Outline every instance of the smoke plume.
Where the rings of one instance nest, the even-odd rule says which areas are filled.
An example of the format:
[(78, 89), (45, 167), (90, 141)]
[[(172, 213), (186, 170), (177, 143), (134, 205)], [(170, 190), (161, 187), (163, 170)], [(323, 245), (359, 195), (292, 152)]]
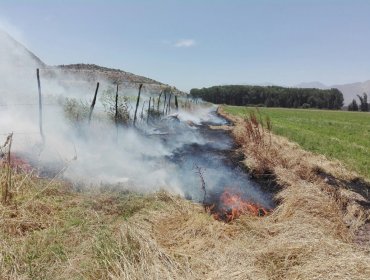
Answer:
[[(78, 186), (97, 186), (106, 185), (139, 191), (154, 191), (162, 188), (200, 201), (202, 197), (199, 178), (194, 169), (194, 165), (204, 168), (204, 177), (208, 191), (217, 191), (226, 187), (247, 188), (249, 197), (262, 205), (269, 206), (269, 199), (264, 196), (257, 186), (250, 181), (244, 172), (225, 162), (224, 151), (232, 148), (233, 143), (230, 137), (222, 132), (212, 132), (205, 124), (225, 124), (224, 120), (216, 116), (214, 106), (190, 104), (187, 96), (179, 96), (179, 107), (177, 111), (172, 95), (171, 106), (166, 108), (163, 93), (159, 101), (160, 92), (144, 84), (138, 110), (138, 122), (135, 127), (131, 123), (118, 125), (112, 118), (111, 109), (115, 95), (116, 85), (98, 75), (86, 77), (83, 73), (78, 75), (47, 66), (38, 58), (4, 32), (0, 32), (0, 72), (2, 83), (0, 90), (0, 134), (4, 139), (8, 133), (14, 132), (13, 152), (31, 162), (34, 167), (39, 169), (40, 175), (54, 176), (58, 174)], [(120, 83), (118, 93), (122, 106), (132, 120), (138, 91), (138, 84), (127, 82)], [(42, 122), (45, 142), (43, 142), (39, 132), (39, 113), (36, 68), (40, 68), (43, 114)], [(86, 120), (86, 112), (89, 108), (96, 86), (96, 82), (100, 82), (97, 103), (94, 109), (91, 124)], [(159, 111), (172, 110), (168, 115), (148, 120), (148, 110)], [(167, 92), (166, 103), (170, 99)], [(147, 107), (151, 98), (151, 108)]]

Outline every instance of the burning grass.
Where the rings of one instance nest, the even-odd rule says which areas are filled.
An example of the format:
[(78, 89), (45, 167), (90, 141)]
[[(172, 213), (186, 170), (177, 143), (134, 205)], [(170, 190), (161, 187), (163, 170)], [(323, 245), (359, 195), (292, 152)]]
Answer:
[[(364, 190), (369, 189), (369, 185), (356, 174), (345, 169), (340, 162), (328, 161), (325, 157), (312, 154), (303, 150), (297, 145), (293, 144), (285, 139), (272, 134), (261, 126), (261, 121), (257, 122), (253, 114), (244, 119), (226, 115), (236, 124), (233, 133), (246, 157), (245, 164), (255, 176), (268, 178), (272, 175), (283, 190), (279, 192), (277, 198), (281, 203), (269, 217), (265, 218), (262, 222), (266, 227), (270, 235), (264, 249), (268, 253), (259, 258), (259, 264), (272, 269), (268, 273), (270, 279), (304, 278), (351, 279), (364, 279), (370, 276), (369, 268), (358, 270), (360, 264), (369, 259), (370, 240), (364, 240), (359, 245), (352, 243), (358, 230), (370, 221), (369, 207), (362, 207), (369, 198)], [(362, 192), (352, 186), (355, 181), (362, 181)]]
[(220, 220), (228, 223), (240, 217), (241, 215), (264, 216), (268, 214), (269, 210), (249, 201), (248, 199), (243, 197), (243, 193), (235, 191), (230, 188), (225, 188), (224, 192), (218, 197), (212, 200), (216, 200), (213, 204), (205, 205), (206, 211), (210, 213), (216, 220)]
[[(0, 205), (0, 279), (277, 279), (370, 279), (370, 248), (368, 243), (354, 244), (355, 233), (369, 218), (369, 214), (357, 201), (367, 201), (364, 197), (345, 188), (345, 183), (354, 179), (355, 174), (347, 172), (341, 165), (303, 151), (297, 146), (261, 130), (263, 142), (257, 145), (250, 143), (245, 131), (245, 120), (234, 119), (235, 125), (233, 132), (239, 141), (248, 157), (246, 163), (251, 170), (262, 176), (273, 174), (283, 189), (278, 195), (279, 206), (263, 218), (252, 215), (240, 215), (229, 223), (218, 222), (199, 205), (164, 192), (142, 195), (114, 190), (101, 190), (76, 192), (67, 183), (56, 180), (37, 179), (23, 173), (13, 174), (13, 196), (8, 205)], [(250, 209), (244, 203), (243, 196), (233, 192), (226, 192), (220, 197), (240, 209)], [(251, 149), (262, 149), (250, 154)], [(270, 152), (264, 152), (267, 146)], [(265, 159), (256, 157), (271, 157)]]

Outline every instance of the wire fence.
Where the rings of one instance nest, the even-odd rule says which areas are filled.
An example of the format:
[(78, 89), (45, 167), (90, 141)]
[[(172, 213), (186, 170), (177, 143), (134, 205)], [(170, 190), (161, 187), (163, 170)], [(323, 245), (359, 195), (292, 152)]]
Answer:
[[(10, 130), (11, 131), (1, 131), (0, 127), (0, 136), (8, 136), (11, 132), (15, 135), (35, 135), (39, 134), (43, 138), (42, 128), (43, 124), (42, 117), (42, 112), (44, 107), (60, 107), (62, 110), (64, 105), (57, 101), (51, 104), (49, 99), (47, 103), (42, 103), (39, 73), (39, 69), (37, 69), (37, 81), (39, 85), (39, 100), (37, 100), (37, 103), (32, 102), (28, 102), (10, 103), (8, 104), (0, 103), (0, 114), (3, 109), (9, 108), (14, 109), (14, 107), (28, 107), (38, 109), (40, 116), (35, 118), (35, 129), (37, 126), (37, 122), (39, 122), (39, 130), (33, 131), (16, 130), (16, 125), (14, 131)], [(119, 84), (123, 85), (135, 84), (148, 85), (152, 85), (156, 83), (150, 80), (146, 82), (134, 82), (136, 81), (122, 82)], [(91, 105), (93, 109), (99, 112), (106, 110), (105, 106), (98, 105), (96, 106)], [(170, 107), (171, 98), (166, 102), (168, 102)], [(165, 105), (166, 99), (164, 99), (163, 105)], [(159, 100), (160, 100), (162, 93), (159, 96)], [(176, 106), (178, 106), (177, 103), (177, 98), (176, 101)], [(144, 108), (145, 101), (144, 100), (143, 107)], [(48, 110), (45, 111), (49, 114)], [(34, 97), (37, 99), (37, 96)]]

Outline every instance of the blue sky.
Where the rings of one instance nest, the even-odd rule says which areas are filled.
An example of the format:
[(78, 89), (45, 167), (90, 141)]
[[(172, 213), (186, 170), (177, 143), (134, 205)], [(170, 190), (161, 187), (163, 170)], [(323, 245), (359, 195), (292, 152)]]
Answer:
[(313, 0), (309, 1), (259, 0), (251, 1), (243, 0), (200, 0), (116, 1), (112, 0), (98, 1), (76, 0), (52, 1), (30, 0), (26, 1), (8, 0), (0, 0), (0, 25), (18, 38), (49, 65), (76, 63), (94, 63), (104, 66), (118, 68), (174, 85), (183, 90), (188, 90), (194, 87), (236, 83), (251, 84), (271, 83), (290, 86), (302, 82), (319, 81), (329, 85), (370, 80), (370, 1)]

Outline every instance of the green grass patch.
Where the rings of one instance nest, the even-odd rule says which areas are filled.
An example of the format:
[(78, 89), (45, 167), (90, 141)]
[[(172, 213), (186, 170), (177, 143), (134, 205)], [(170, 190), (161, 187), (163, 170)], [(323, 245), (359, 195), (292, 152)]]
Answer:
[[(322, 154), (332, 159), (337, 159), (341, 161), (350, 169), (355, 171), (369, 179), (370, 177), (370, 113), (339, 111), (274, 108), (259, 108), (262, 118), (269, 116), (271, 120), (273, 132), (299, 144), (305, 149), (312, 152)], [(235, 106), (225, 106), (225, 111), (232, 114), (242, 116), (249, 111), (256, 109), (250, 108)]]

